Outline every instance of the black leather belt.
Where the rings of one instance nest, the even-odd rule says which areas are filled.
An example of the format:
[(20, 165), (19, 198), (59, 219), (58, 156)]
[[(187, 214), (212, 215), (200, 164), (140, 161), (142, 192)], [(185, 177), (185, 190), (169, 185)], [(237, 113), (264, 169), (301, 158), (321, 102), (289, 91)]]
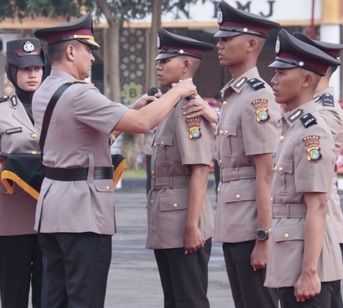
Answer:
[[(57, 168), (45, 167), (45, 177), (53, 180), (64, 181), (83, 181), (87, 180), (88, 176), (88, 168)], [(95, 167), (94, 170), (93, 179), (113, 179), (113, 175), (114, 169), (113, 167)]]

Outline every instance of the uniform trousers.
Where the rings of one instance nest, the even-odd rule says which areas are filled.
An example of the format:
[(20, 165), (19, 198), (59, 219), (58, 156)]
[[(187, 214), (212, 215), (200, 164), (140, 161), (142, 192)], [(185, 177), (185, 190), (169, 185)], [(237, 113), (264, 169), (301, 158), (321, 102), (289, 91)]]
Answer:
[[(336, 280), (338, 281), (334, 281), (333, 286), (333, 293), (331, 301), (331, 308), (343, 308), (343, 305), (341, 291), (341, 280)], [(342, 256), (342, 260), (343, 258), (343, 245), (341, 242), (340, 245)]]
[(268, 288), (264, 287), (264, 283), (266, 271), (262, 269), (254, 271), (251, 265), (251, 254), (255, 245), (255, 240), (250, 241), (235, 243), (223, 243), (223, 249), (226, 267), (227, 272), (231, 288), (233, 298), (236, 308), (278, 308), (278, 298), (276, 289)]
[(88, 232), (86, 233), (39, 233), (38, 235), (43, 254), (43, 277), (42, 300), (42, 308), (99, 308), (104, 307), (108, 272), (111, 260), (112, 246), (112, 239), (111, 235), (104, 235)]
[(30, 284), (32, 288), (32, 308), (40, 308), (42, 279), (42, 255), (36, 234), (31, 234), (29, 235), (5, 236), (0, 236), (0, 284), (1, 306), (4, 308), (27, 308), (29, 299)]
[(297, 302), (294, 293), (294, 287), (278, 288), (278, 292), (280, 299), (281, 308), (323, 308), (330, 307), (331, 299), (333, 291), (333, 282), (321, 282), (321, 290), (320, 294), (303, 302)]
[(162, 249), (155, 249), (154, 252), (157, 263), (164, 295), (164, 308), (210, 308), (207, 296), (208, 278), (208, 264), (211, 252), (212, 239), (206, 240), (204, 248), (201, 249), (194, 253), (185, 255), (184, 248)]

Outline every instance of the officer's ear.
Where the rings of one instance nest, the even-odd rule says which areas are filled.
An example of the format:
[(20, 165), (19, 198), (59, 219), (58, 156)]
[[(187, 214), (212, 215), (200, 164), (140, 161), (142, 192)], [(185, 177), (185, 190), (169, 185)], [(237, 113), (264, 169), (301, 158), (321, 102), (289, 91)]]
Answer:
[(68, 45), (66, 48), (66, 56), (68, 60), (72, 60), (74, 59), (75, 51), (75, 47), (72, 45)]
[(258, 45), (258, 42), (255, 36), (248, 36), (248, 50), (253, 51), (251, 50), (255, 50)]
[(183, 61), (183, 71), (184, 73), (188, 71), (191, 67), (192, 63), (191, 62), (188, 58), (185, 57)]
[(304, 71), (306, 72), (304, 77), (303, 86), (306, 88), (316, 88), (317, 85), (321, 77), (318, 75), (314, 73), (309, 71)]

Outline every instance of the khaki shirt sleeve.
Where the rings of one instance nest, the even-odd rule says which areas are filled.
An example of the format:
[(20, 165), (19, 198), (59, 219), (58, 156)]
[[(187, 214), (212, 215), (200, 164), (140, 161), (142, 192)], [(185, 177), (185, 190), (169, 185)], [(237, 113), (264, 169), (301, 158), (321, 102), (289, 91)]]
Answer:
[(258, 96), (250, 97), (250, 102), (245, 109), (242, 116), (242, 128), (245, 152), (246, 156), (260, 154), (273, 153), (277, 144), (279, 132), (277, 123), (280, 117), (280, 110), (278, 105), (276, 104), (272, 95), (266, 91), (261, 91)]
[(176, 124), (176, 129), (177, 141), (180, 154), (182, 162), (181, 161), (182, 165), (203, 164), (209, 165), (211, 163), (213, 156), (213, 147), (214, 139), (213, 130), (211, 124), (207, 120), (202, 117), (195, 118), (190, 120), (186, 119), (186, 117), (182, 115), (182, 109), (177, 113)]
[(314, 192), (326, 192), (330, 190), (331, 181), (333, 177), (335, 158), (333, 141), (328, 131), (324, 131), (319, 125), (314, 131), (312, 130), (306, 131), (298, 141), (298, 146), (295, 147), (294, 156), (294, 160), (297, 164), (294, 166), (295, 178), (295, 189), (297, 193)]

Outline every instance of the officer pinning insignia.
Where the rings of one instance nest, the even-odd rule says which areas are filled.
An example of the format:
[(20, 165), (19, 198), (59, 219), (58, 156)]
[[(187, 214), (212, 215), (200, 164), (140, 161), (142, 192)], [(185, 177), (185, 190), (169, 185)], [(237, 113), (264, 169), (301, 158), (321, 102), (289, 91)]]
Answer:
[(332, 66), (336, 66), (340, 65), (340, 61), (331, 56), (330, 56), (321, 50), (311, 45), (300, 40), (288, 33), (285, 29), (281, 29), (278, 34), (277, 39), (275, 50), (276, 50), (276, 54), (275, 61), (269, 65), (269, 67), (278, 68), (294, 68), (298, 67), (315, 73), (322, 76), (326, 74), (328, 67)]
[(247, 77), (243, 77), (237, 81), (234, 85), (234, 88), (239, 89), (244, 85), (247, 80)]
[(269, 113), (268, 112), (268, 101), (267, 99), (259, 98), (261, 99), (257, 99), (251, 102), (255, 109), (256, 115), (257, 115), (256, 118), (257, 123), (262, 124), (263, 124), (269, 121), (270, 117)]
[(202, 135), (201, 132), (201, 118), (199, 117), (194, 117), (196, 118), (186, 119), (186, 123), (189, 131), (189, 139), (191, 140), (195, 140), (200, 139)]
[(332, 95), (328, 93), (323, 93), (325, 94), (321, 95), (321, 101), (323, 105), (323, 106), (330, 107), (334, 107), (334, 99), (333, 95)]
[(159, 50), (159, 53), (155, 59), (156, 60), (160, 60), (174, 57), (182, 55), (185, 55), (197, 58), (202, 59), (205, 52), (213, 50), (215, 46), (212, 44), (200, 41), (190, 38), (172, 33), (162, 28), (161, 27), (158, 31), (157, 46)]
[(260, 89), (265, 88), (264, 82), (260, 80), (257, 78), (253, 78), (247, 81), (247, 83), (256, 91)]
[(317, 120), (316, 119), (311, 113), (308, 113), (304, 115), (300, 118), (300, 120), (305, 128), (307, 128), (315, 124), (317, 124)]
[(291, 114), (288, 118), (289, 121), (292, 122), (296, 121), (303, 113), (303, 110), (301, 109), (297, 109), (296, 111)]
[(320, 136), (316, 135), (309, 135), (303, 138), (303, 140), (304, 145), (305, 145), (307, 157), (307, 161), (314, 163), (318, 162), (322, 157), (320, 150), (321, 150), (320, 145)]
[(217, 8), (217, 20), (219, 27), (219, 31), (213, 36), (218, 37), (228, 37), (235, 36), (243, 34), (248, 34), (266, 38), (268, 37), (271, 30), (279, 27), (279, 24), (263, 17), (262, 16), (234, 8), (225, 2), (219, 2)]

